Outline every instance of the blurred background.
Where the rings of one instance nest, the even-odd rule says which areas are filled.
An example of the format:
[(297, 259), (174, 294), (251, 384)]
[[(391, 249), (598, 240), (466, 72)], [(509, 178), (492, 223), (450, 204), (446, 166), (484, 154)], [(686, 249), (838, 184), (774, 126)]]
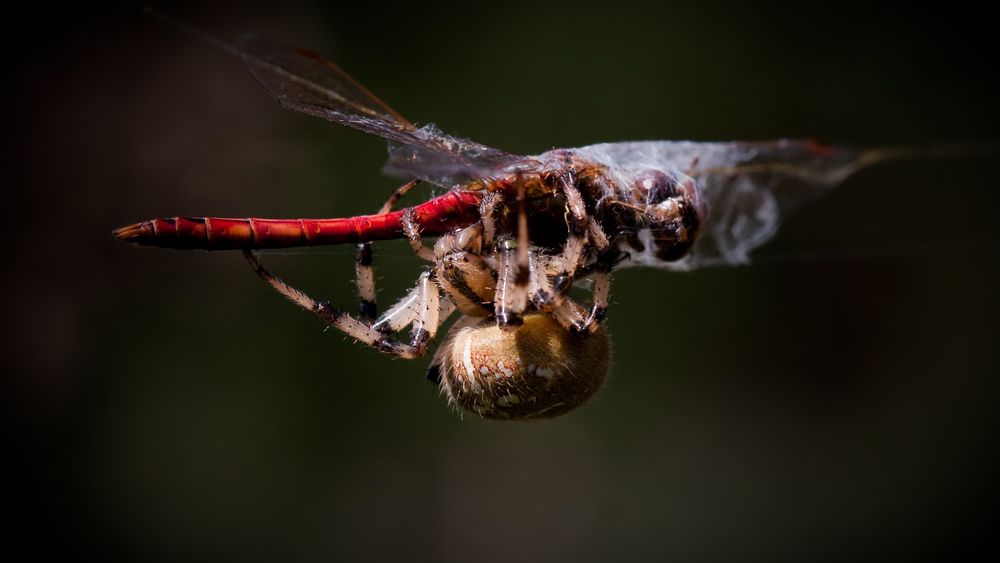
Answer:
[[(89, 554), (111, 559), (603, 561), (613, 558), (711, 560), (955, 557), (999, 550), (988, 519), (996, 507), (1000, 243), (996, 157), (883, 164), (852, 178), (826, 199), (791, 216), (754, 266), (679, 274), (633, 269), (616, 275), (609, 321), (616, 361), (605, 389), (583, 409), (551, 421), (497, 424), (454, 413), (423, 376), (427, 361), (397, 361), (356, 345), (283, 300), (252, 275), (239, 254), (138, 249), (111, 239), (111, 228), (147, 218), (180, 215), (307, 217), (352, 215), (376, 210), (398, 182), (380, 175), (384, 142), (279, 108), (238, 61), (192, 37), (120, 6), (67, 9), (48, 4), (9, 24), (3, 38), (12, 76), (4, 82), (7, 248), (1, 292), (6, 316), (4, 433), (8, 439), (6, 510), (19, 521), (6, 531), (35, 554)], [(227, 38), (254, 31), (323, 52), (409, 118), (519, 154), (617, 140), (671, 139), (717, 140), (810, 137), (857, 146), (999, 141), (994, 23), (963, 8), (877, 10), (869, 4), (666, 3), (655, 6), (619, 2), (351, 5), (291, 0), (272, 6), (173, 4), (163, 10)], [(266, 255), (272, 270), (316, 295), (354, 309), (352, 248)], [(412, 284), (421, 268), (403, 244), (377, 246), (380, 304), (390, 303)]]

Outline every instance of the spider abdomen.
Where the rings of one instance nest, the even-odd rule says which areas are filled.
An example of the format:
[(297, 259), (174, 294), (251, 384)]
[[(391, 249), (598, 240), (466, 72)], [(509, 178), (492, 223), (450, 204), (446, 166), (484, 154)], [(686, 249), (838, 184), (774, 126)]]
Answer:
[(456, 326), (445, 340), (442, 361), (442, 389), (452, 403), (485, 418), (496, 419), (519, 419), (553, 417), (570, 411), (589, 399), (602, 386), (610, 365), (610, 344), (603, 327), (586, 336), (572, 334), (546, 314), (530, 314), (525, 316), (523, 326), (512, 332), (501, 330), (493, 319), (485, 319), (473, 326)]

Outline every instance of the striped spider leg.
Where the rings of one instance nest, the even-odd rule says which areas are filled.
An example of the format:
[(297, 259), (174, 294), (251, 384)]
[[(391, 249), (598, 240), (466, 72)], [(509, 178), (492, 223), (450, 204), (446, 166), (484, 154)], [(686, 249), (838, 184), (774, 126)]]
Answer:
[[(355, 272), (356, 286), (360, 302), (359, 307), (359, 312), (361, 319), (371, 321), (375, 319), (377, 315), (376, 289), (373, 265), (373, 250), (370, 242), (364, 242), (357, 245), (355, 263)], [(378, 214), (384, 214), (390, 212), (397, 201), (418, 184), (420, 180), (413, 180), (396, 189), (379, 210)]]
[[(422, 244), (417, 223), (411, 210), (406, 210), (402, 222), (403, 230), (416, 254), (432, 262), (434, 266), (420, 276), (414, 288), (375, 320), (366, 315), (356, 318), (325, 302), (318, 301), (270, 273), (252, 250), (245, 250), (244, 255), (257, 274), (280, 294), (326, 321), (330, 325), (364, 344), (391, 355), (408, 359), (423, 356), (444, 320), (457, 308), (465, 315), (484, 317), (492, 315), (492, 299), (496, 284), (492, 266), (479, 255), (482, 247), (482, 227), (478, 224), (445, 234), (439, 238), (433, 251)], [(356, 281), (364, 312), (374, 311), (374, 279), (370, 249), (363, 244), (359, 246), (356, 266)], [(390, 207), (413, 186), (412, 181), (396, 191), (383, 208)], [(407, 344), (391, 336), (410, 326), (410, 340)]]
[[(355, 263), (356, 285), (360, 302), (360, 318), (356, 318), (339, 310), (328, 303), (317, 301), (269, 272), (253, 251), (245, 250), (244, 255), (256, 273), (279, 293), (303, 308), (316, 314), (330, 325), (362, 343), (388, 354), (408, 359), (423, 356), (443, 321), (454, 311), (454, 305), (448, 300), (441, 301), (439, 291), (430, 272), (423, 273), (412, 290), (376, 320), (375, 282), (371, 243), (358, 244)], [(420, 181), (414, 180), (395, 190), (382, 207), (380, 213), (388, 213), (398, 200)], [(422, 250), (415, 224), (408, 214), (404, 224), (404, 231), (418, 255), (427, 258), (418, 248)], [(408, 344), (391, 337), (390, 333), (398, 332), (411, 325), (411, 338)]]
[[(554, 176), (555, 189), (565, 197), (563, 219), (566, 224), (566, 239), (561, 248), (554, 253), (531, 247), (523, 182), (517, 181), (517, 216), (515, 240), (502, 239), (495, 245), (499, 256), (498, 285), (495, 307), (498, 327), (510, 330), (519, 326), (529, 303), (536, 309), (552, 316), (564, 329), (577, 334), (591, 334), (606, 315), (610, 290), (611, 270), (618, 262), (620, 252), (612, 246), (600, 225), (588, 214), (584, 198), (576, 183), (591, 180), (586, 171), (580, 178), (568, 163), (565, 169)], [(591, 276), (593, 299), (589, 310), (567, 296), (575, 281), (584, 270)], [(485, 233), (495, 233), (496, 229), (489, 224), (494, 219), (493, 210), (503, 202), (504, 194), (495, 194), (494, 198), (483, 201), (481, 215)]]
[[(566, 224), (566, 239), (561, 248), (554, 253), (533, 247), (529, 231), (524, 180), (520, 175), (515, 182), (516, 194), (516, 223), (512, 229), (514, 238), (498, 238), (495, 222), (495, 210), (510, 205), (505, 193), (493, 193), (481, 203), (481, 220), (484, 226), (484, 244), (494, 247), (498, 257), (495, 313), (498, 326), (506, 330), (513, 330), (522, 324), (524, 314), (531, 306), (550, 315), (567, 330), (582, 334), (591, 333), (603, 318), (607, 308), (610, 285), (610, 272), (619, 253), (612, 248), (607, 237), (598, 223), (588, 215), (584, 199), (576, 184), (579, 179), (570, 165), (553, 177), (556, 190), (565, 197), (563, 219)], [(593, 278), (593, 304), (588, 310), (566, 296), (585, 264), (590, 262)]]
[(270, 273), (259, 260), (255, 252), (244, 249), (244, 256), (258, 275), (279, 293), (304, 309), (317, 315), (331, 326), (362, 343), (384, 353), (407, 359), (417, 358), (426, 354), (427, 348), (440, 326), (443, 318), (454, 310), (449, 303), (442, 306), (437, 288), (428, 272), (421, 275), (415, 288), (403, 299), (383, 314), (383, 319), (393, 319), (382, 324), (396, 332), (412, 324), (410, 343), (403, 342), (390, 336), (385, 329), (380, 330), (378, 323), (359, 319), (338, 309), (327, 302), (316, 300)]

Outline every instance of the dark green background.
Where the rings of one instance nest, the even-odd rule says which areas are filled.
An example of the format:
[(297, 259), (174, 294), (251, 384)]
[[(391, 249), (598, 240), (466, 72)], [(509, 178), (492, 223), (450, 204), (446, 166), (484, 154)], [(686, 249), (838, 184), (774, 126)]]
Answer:
[[(20, 520), (9, 532), (37, 552), (78, 552), (143, 559), (541, 561), (813, 559), (939, 557), (997, 547), (988, 518), (996, 507), (998, 371), (998, 189), (996, 158), (891, 163), (854, 176), (830, 197), (790, 218), (757, 266), (680, 274), (634, 269), (616, 275), (608, 327), (614, 339), (615, 365), (605, 390), (581, 410), (549, 422), (493, 423), (456, 415), (423, 378), (426, 361), (395, 361), (353, 344), (286, 302), (255, 278), (238, 254), (137, 249), (110, 239), (113, 226), (170, 215), (339, 216), (374, 211), (397, 183), (379, 174), (385, 148), (382, 141), (279, 109), (235, 59), (125, 8), (66, 11), (41, 4), (35, 16), (11, 22), (4, 40), (12, 78), (5, 82), (7, 197), (3, 345), (9, 371), (5, 430), (12, 440), (7, 512)], [(324, 52), (409, 118), (518, 153), (606, 141), (652, 139), (726, 140), (802, 136), (861, 146), (998, 141), (995, 32), (993, 19), (949, 3), (934, 10), (839, 3), (634, 5), (626, 2), (524, 3), (347, 7), (295, 1), (264, 9), (242, 5), (169, 8), (178, 16), (229, 38), (253, 30)], [(353, 309), (351, 249), (265, 256), (275, 271), (316, 294)], [(403, 244), (378, 246), (381, 300), (387, 304), (411, 284), (421, 268)]]

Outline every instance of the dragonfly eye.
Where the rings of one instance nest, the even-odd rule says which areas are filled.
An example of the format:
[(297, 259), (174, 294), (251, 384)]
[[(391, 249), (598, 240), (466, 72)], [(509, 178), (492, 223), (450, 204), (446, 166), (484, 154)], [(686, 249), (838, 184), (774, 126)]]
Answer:
[(683, 257), (691, 248), (707, 217), (707, 209), (703, 202), (699, 188), (693, 179), (687, 178), (681, 181), (661, 171), (650, 171), (640, 175), (636, 182), (636, 190), (645, 197), (646, 204), (645, 211), (648, 229), (648, 239), (652, 246), (650, 250), (657, 261), (672, 262)]
[(636, 178), (634, 185), (636, 200), (644, 202), (648, 205), (657, 205), (677, 196), (678, 194), (678, 184), (677, 180), (664, 172), (659, 170), (651, 169), (640, 172)]

